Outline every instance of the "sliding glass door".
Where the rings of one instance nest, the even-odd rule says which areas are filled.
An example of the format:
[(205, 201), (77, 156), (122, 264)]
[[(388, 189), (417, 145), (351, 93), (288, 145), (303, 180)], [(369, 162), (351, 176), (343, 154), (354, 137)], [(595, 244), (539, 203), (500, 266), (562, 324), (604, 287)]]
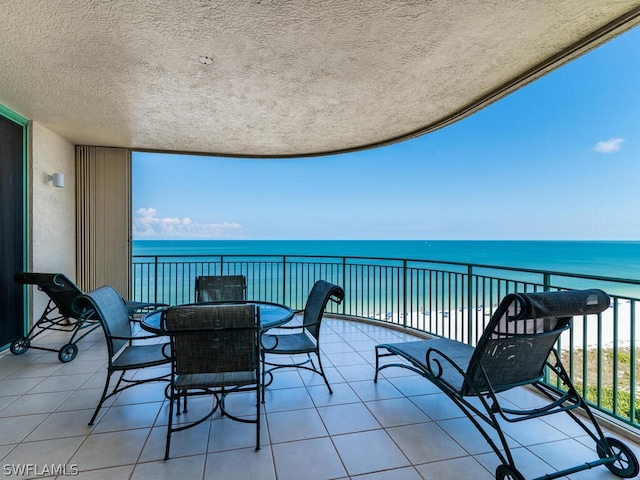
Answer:
[(0, 106), (0, 349), (5, 349), (12, 339), (25, 333), (25, 288), (13, 280), (13, 275), (18, 271), (24, 270), (26, 263), (26, 187), (25, 189), (27, 120)]

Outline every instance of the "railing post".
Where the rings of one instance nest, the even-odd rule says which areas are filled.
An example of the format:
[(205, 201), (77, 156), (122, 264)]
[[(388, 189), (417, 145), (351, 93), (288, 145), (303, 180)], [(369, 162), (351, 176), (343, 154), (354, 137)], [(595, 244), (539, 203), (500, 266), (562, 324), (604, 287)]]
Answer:
[(283, 267), (283, 274), (282, 295), (282, 303), (284, 304), (288, 303), (286, 301), (286, 286), (287, 272), (286, 267), (287, 263), (286, 256), (282, 256), (283, 260), (282, 259)]
[(475, 307), (472, 300), (473, 294), (473, 266), (469, 264), (467, 267), (467, 294), (468, 326), (467, 343), (472, 346), (473, 338), (473, 316), (475, 311)]
[(551, 275), (548, 273), (544, 273), (543, 275), (543, 279), (544, 291), (549, 291), (551, 286)]
[[(346, 280), (347, 276), (346, 271), (346, 257), (342, 257), (342, 286), (345, 290), (346, 292)], [(346, 307), (347, 301), (346, 300), (342, 302), (342, 314), (345, 315), (346, 313)]]
[(155, 256), (154, 259), (154, 302), (158, 304), (158, 256)]
[(407, 291), (408, 280), (407, 277), (408, 273), (407, 268), (407, 261), (403, 259), (403, 324), (405, 328), (407, 325), (407, 302), (408, 298)]

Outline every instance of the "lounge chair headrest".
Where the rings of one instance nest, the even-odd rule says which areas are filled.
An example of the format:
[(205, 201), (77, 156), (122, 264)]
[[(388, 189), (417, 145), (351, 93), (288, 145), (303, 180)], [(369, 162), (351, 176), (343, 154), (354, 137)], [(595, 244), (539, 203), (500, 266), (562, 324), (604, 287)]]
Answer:
[(509, 316), (509, 320), (517, 320), (554, 317), (558, 318), (601, 313), (610, 306), (610, 298), (604, 291), (597, 289), (573, 290), (551, 292), (529, 293), (520, 293), (508, 295), (519, 304), (519, 311), (514, 315)]

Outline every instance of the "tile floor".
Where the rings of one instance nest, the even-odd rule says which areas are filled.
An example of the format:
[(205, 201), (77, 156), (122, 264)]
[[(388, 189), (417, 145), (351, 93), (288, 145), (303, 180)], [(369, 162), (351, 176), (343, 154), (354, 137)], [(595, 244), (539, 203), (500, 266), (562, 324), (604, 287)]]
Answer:
[[(450, 400), (422, 378), (402, 369), (387, 369), (377, 384), (373, 384), (375, 344), (413, 339), (405, 333), (344, 319), (326, 318), (321, 329), (324, 363), (335, 394), (329, 395), (320, 376), (296, 370), (279, 370), (267, 392), (262, 425), (262, 449), (254, 451), (255, 427), (218, 416), (196, 427), (173, 435), (170, 462), (163, 461), (168, 409), (161, 384), (149, 384), (132, 388), (109, 401), (93, 427), (86, 426), (105, 384), (106, 347), (99, 329), (79, 342), (80, 351), (76, 359), (66, 365), (59, 362), (55, 353), (32, 349), (17, 357), (8, 352), (0, 356), (0, 458), (5, 478), (67, 478), (72, 475), (82, 479), (206, 479), (301, 480), (346, 479), (370, 480), (469, 479), (491, 479), (499, 462), (484, 440)], [(556, 416), (505, 427), (519, 469), (528, 479), (595, 458), (594, 446), (570, 419)], [(252, 398), (238, 393), (227, 399), (227, 408), (238, 415), (251, 414)], [(576, 479), (616, 479), (604, 466), (569, 476)], [(534, 403), (537, 397), (525, 389), (509, 393), (509, 401), (521, 405)], [(55, 332), (34, 344), (61, 346), (69, 335)], [(191, 400), (189, 415), (196, 415), (210, 404), (208, 397)], [(626, 440), (640, 456), (638, 445)], [(32, 468), (20, 476), (19, 468)]]

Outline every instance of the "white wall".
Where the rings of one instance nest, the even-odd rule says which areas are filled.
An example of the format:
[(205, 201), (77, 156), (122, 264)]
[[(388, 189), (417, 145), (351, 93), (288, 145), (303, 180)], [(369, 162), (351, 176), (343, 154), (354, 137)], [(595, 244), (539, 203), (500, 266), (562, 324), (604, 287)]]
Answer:
[[(75, 282), (76, 276), (75, 179), (75, 148), (73, 144), (47, 129), (41, 123), (33, 122), (30, 128), (31, 152), (29, 178), (30, 190), (30, 271), (63, 273)], [(33, 316), (39, 317), (46, 304), (48, 297), (40, 292), (34, 291)], [(64, 174), (64, 188), (54, 187), (51, 182), (46, 182), (45, 175), (59, 172)]]

